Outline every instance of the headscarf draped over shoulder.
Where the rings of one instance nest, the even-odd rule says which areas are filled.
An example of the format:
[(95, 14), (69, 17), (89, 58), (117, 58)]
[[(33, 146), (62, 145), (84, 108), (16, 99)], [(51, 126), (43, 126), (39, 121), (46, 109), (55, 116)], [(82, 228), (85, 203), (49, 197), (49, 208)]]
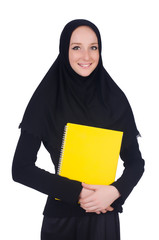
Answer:
[[(59, 55), (35, 91), (27, 107), (19, 127), (23, 130), (27, 131), (39, 137), (41, 141), (46, 142), (54, 147), (60, 149), (62, 138), (65, 124), (68, 122), (116, 130), (124, 131), (123, 143), (124, 147), (128, 146), (139, 133), (137, 129), (132, 111), (129, 103), (124, 93), (123, 92), (112, 79), (103, 66), (101, 53), (102, 47), (100, 33), (97, 27), (89, 21), (80, 19), (78, 20), (74, 20), (68, 23), (64, 28), (61, 34), (59, 50)], [(73, 31), (80, 26), (86, 26), (91, 28), (96, 34), (98, 41), (100, 57), (99, 62), (95, 70), (87, 77), (83, 77), (79, 75), (71, 68), (68, 57), (68, 53), (70, 40)]]

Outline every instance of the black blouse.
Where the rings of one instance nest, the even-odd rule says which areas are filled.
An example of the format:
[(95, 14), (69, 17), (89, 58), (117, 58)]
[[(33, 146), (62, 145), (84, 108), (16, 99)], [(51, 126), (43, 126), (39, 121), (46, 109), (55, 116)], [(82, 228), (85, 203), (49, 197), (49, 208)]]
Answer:
[[(75, 216), (83, 214), (96, 214), (94, 213), (87, 213), (82, 209), (78, 203), (79, 195), (82, 189), (81, 182), (76, 181), (54, 174), (48, 172), (40, 168), (35, 165), (37, 158), (37, 154), (40, 148), (41, 140), (33, 135), (25, 131), (22, 131), (17, 146), (13, 161), (12, 172), (13, 180), (23, 184), (36, 190), (48, 195), (47, 202), (44, 211), (44, 215), (52, 217)], [(111, 205), (115, 208), (115, 211), (122, 212), (122, 206), (130, 193), (138, 182), (142, 175), (144, 171), (144, 161), (142, 158), (139, 148), (138, 143), (135, 137), (134, 140), (127, 148), (122, 148), (121, 151), (120, 156), (124, 163), (124, 170), (122, 176), (115, 182), (111, 184), (116, 187), (122, 196)], [(50, 147), (52, 146), (43, 143), (50, 154), (53, 163), (55, 168), (55, 172), (57, 172), (59, 157), (59, 153), (56, 148)], [(55, 200), (55, 198), (62, 199), (59, 201)]]

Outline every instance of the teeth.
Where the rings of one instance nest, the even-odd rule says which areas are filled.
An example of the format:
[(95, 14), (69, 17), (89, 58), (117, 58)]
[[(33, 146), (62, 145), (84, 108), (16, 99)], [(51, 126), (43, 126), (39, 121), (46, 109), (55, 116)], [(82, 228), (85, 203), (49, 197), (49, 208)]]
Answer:
[(87, 67), (91, 65), (92, 64), (78, 64), (82, 67)]

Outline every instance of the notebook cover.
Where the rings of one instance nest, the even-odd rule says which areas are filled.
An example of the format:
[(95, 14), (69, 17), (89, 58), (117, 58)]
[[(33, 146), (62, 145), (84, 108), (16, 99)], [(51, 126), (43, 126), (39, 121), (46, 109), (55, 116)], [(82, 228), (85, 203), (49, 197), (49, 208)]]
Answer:
[(69, 123), (66, 126), (59, 167), (58, 174), (64, 177), (86, 183), (91, 184), (108, 185), (114, 182), (116, 173), (118, 160), (122, 141), (123, 132), (119, 131), (105, 129), (75, 124)]

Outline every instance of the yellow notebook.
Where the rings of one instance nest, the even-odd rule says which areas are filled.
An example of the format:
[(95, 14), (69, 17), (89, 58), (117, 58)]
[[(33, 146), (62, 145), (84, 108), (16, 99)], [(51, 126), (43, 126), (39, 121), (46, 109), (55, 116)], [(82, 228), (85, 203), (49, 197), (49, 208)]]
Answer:
[(58, 173), (60, 175), (67, 178), (90, 184), (108, 185), (114, 182), (116, 173), (121, 144), (122, 140), (123, 132), (93, 127), (81, 125), (76, 124), (68, 123), (65, 129), (64, 139), (62, 149), (59, 166)]

